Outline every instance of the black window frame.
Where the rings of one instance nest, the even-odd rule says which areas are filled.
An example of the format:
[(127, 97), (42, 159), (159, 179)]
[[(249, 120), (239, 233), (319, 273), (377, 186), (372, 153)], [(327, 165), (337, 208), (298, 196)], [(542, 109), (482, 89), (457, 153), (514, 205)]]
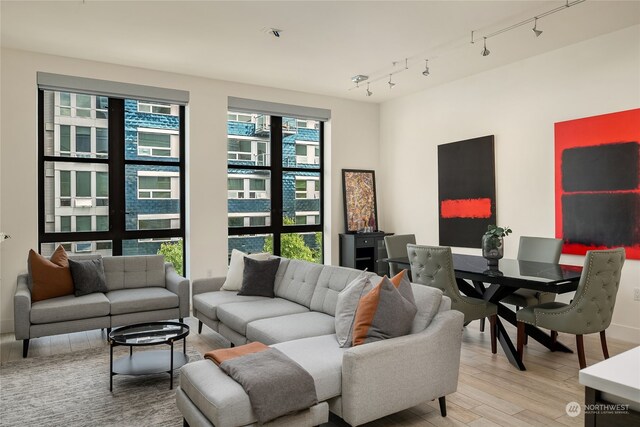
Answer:
[[(138, 239), (169, 238), (180, 238), (183, 242), (183, 248), (186, 248), (186, 183), (185, 138), (185, 105), (179, 105), (179, 155), (178, 161), (125, 159), (125, 98), (117, 97), (108, 97), (108, 157), (74, 157), (63, 155), (45, 155), (45, 114), (44, 89), (38, 88), (38, 247), (40, 252), (44, 243), (68, 242), (111, 241), (112, 256), (123, 255), (123, 241)], [(108, 165), (109, 211), (109, 231), (69, 232), (46, 232), (45, 203), (45, 166), (47, 162), (87, 163)], [(127, 165), (158, 166), (170, 166), (179, 168), (180, 205), (180, 227), (171, 229), (145, 230), (126, 230), (126, 200), (125, 173)], [(187, 275), (186, 250), (183, 250), (183, 275)], [(137, 101), (146, 101), (137, 97), (131, 97)]]
[[(266, 226), (256, 226), (228, 227), (228, 237), (235, 236), (269, 234), (273, 236), (273, 254), (279, 256), (281, 252), (281, 242), (280, 238), (281, 234), (299, 233), (322, 232), (321, 264), (324, 264), (324, 248), (325, 244), (324, 227), (324, 199), (325, 195), (324, 174), (324, 121), (319, 120), (319, 168), (283, 167), (283, 143), (282, 120), (284, 116), (266, 115), (270, 117), (270, 128), (269, 139), (271, 157), (269, 166), (230, 164), (227, 159), (227, 180), (229, 176), (229, 169), (240, 169), (256, 171), (266, 171), (270, 172), (271, 207), (270, 212), (271, 224)], [(300, 172), (304, 173), (313, 172), (319, 174), (320, 192), (320, 223), (309, 225), (284, 225), (283, 217), (283, 175), (288, 172)]]

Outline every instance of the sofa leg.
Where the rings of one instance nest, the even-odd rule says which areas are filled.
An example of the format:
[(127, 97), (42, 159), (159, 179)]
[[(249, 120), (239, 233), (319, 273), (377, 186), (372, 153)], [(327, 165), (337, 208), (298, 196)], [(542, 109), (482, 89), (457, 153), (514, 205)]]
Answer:
[(480, 332), (484, 332), (485, 328), (485, 318), (481, 318), (483, 319), (480, 319)]
[(28, 339), (24, 339), (23, 342), (23, 358), (26, 358), (28, 353), (29, 343), (30, 340)]
[(202, 330), (203, 323), (204, 322), (200, 321), (198, 323), (198, 333), (201, 334)]
[(184, 318), (181, 317), (177, 320), (179, 320), (179, 323), (184, 323)]
[(442, 417), (446, 417), (447, 414), (446, 409), (446, 397), (444, 396), (438, 398), (441, 415)]
[(186, 419), (183, 418), (183, 427), (190, 427)]

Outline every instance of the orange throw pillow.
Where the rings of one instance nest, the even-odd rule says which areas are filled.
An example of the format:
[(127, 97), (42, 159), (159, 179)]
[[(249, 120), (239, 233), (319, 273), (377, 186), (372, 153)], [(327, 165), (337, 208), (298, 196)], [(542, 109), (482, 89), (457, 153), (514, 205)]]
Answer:
[(62, 246), (59, 246), (49, 259), (40, 255), (31, 249), (28, 258), (29, 268), (32, 284), (31, 296), (32, 302), (34, 302), (62, 296), (74, 294), (74, 286), (68, 262), (68, 257), (66, 252)]

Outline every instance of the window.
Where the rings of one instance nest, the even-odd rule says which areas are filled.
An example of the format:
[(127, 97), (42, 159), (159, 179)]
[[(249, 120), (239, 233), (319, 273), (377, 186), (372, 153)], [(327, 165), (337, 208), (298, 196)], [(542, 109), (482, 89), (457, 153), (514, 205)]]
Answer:
[[(70, 252), (96, 252), (105, 255), (122, 255), (157, 254), (163, 242), (183, 240), (185, 236), (183, 220), (185, 163), (181, 155), (184, 145), (184, 107), (137, 100), (40, 89), (39, 94), (39, 186), (42, 190), (39, 194), (39, 244), (41, 253), (51, 253), (57, 244), (64, 244)], [(149, 156), (140, 156), (138, 152), (139, 132), (143, 148), (149, 149)]]
[(75, 173), (76, 181), (76, 197), (91, 197), (91, 187), (92, 189), (91, 180), (91, 172), (87, 171), (78, 171)]
[[(77, 126), (75, 127), (76, 133), (76, 142), (75, 151), (78, 153), (91, 153), (91, 127)], [(77, 154), (80, 156), (82, 154)]]
[(252, 122), (252, 117), (250, 114), (246, 114), (229, 112), (228, 115), (228, 121), (248, 122)]
[(138, 104), (138, 111), (141, 112), (148, 113), (159, 114), (172, 115), (172, 109), (171, 105), (157, 103), (145, 102), (140, 101)]
[(321, 154), (323, 127), (321, 122), (258, 114), (246, 114), (246, 120), (240, 120), (240, 113), (228, 111), (228, 212), (229, 254), (233, 248), (246, 252), (268, 252), (287, 257), (322, 262), (322, 200), (319, 195), (323, 168)]
[(138, 132), (138, 154), (142, 156), (172, 157), (172, 151), (171, 136), (170, 134), (162, 133)]

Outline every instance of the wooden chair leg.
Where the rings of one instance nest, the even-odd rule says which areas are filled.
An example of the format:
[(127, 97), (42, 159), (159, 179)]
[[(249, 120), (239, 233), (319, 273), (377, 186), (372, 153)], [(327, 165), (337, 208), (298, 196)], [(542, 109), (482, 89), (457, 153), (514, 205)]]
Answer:
[(517, 352), (522, 362), (523, 356), (523, 351), (525, 335), (526, 335), (525, 324), (524, 322), (517, 322)]
[(605, 359), (608, 359), (609, 357), (608, 349), (607, 345), (606, 338), (605, 330), (604, 330), (600, 332), (600, 337), (603, 354)]
[(485, 328), (485, 318), (481, 318), (483, 319), (480, 319), (480, 331), (483, 332), (484, 332)]
[(444, 396), (440, 397), (439, 398), (439, 404), (441, 415), (442, 417), (446, 417), (447, 414), (446, 409), (446, 397)]
[(584, 350), (583, 335), (576, 335), (576, 342), (578, 354), (580, 369), (584, 369), (586, 366), (586, 362)]
[(496, 328), (497, 316), (493, 315), (489, 317), (490, 328), (491, 350), (492, 354), (496, 354), (497, 352), (497, 345), (496, 332), (497, 326)]

